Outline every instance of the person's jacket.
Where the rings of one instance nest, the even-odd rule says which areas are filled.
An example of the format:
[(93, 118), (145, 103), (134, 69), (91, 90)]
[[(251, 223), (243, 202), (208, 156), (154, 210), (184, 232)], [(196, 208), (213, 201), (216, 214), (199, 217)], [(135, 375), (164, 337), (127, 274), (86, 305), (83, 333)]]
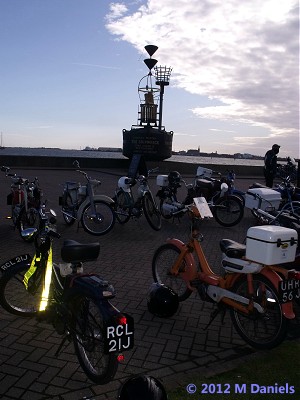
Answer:
[(277, 166), (277, 156), (273, 150), (272, 149), (266, 152), (264, 162), (265, 164), (265, 168), (268, 173), (276, 174)]

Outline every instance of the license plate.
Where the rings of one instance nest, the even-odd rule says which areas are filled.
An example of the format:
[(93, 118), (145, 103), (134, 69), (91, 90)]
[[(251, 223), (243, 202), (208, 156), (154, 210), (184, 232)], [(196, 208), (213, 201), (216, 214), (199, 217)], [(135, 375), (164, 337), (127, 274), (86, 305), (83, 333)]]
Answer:
[(25, 262), (27, 262), (29, 266), (30, 265), (31, 257), (29, 254), (23, 254), (25, 255), (21, 255), (17, 256), (6, 262), (0, 266), (0, 270), (3, 272), (7, 271), (8, 269), (20, 263)]
[(105, 352), (106, 353), (122, 352), (133, 348), (134, 344), (134, 322), (133, 318), (126, 314), (123, 314), (125, 318), (117, 324), (112, 323), (107, 325), (106, 328)]
[(300, 299), (300, 280), (290, 279), (288, 280), (284, 280), (280, 282), (279, 289), (279, 298), (282, 303), (295, 300), (296, 299)]

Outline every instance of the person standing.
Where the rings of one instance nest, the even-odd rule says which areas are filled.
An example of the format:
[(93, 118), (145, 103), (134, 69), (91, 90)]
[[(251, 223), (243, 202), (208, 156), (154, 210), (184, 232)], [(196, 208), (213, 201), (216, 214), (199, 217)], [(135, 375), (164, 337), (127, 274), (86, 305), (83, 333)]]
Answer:
[(264, 160), (264, 174), (265, 178), (266, 186), (272, 188), (273, 184), (274, 177), (276, 176), (277, 166), (277, 155), (279, 151), (280, 146), (277, 144), (273, 144), (272, 148), (266, 152)]

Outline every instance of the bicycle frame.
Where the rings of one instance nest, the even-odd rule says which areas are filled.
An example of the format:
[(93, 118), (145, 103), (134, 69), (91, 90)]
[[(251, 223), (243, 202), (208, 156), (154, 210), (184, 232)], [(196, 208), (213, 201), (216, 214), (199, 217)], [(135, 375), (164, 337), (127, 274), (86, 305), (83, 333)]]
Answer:
[(83, 212), (85, 208), (88, 204), (91, 204), (91, 209), (94, 214), (96, 213), (95, 206), (95, 201), (100, 200), (107, 202), (109, 204), (113, 204), (114, 202), (109, 196), (103, 195), (96, 195), (94, 191), (94, 186), (98, 186), (101, 182), (100, 181), (91, 179), (85, 171), (79, 170), (75, 170), (85, 176), (87, 182), (86, 185), (86, 194), (83, 200), (79, 203), (78, 196), (79, 187), (76, 188), (77, 198), (76, 203), (74, 203), (74, 210), (77, 216), (70, 215), (65, 211), (62, 212), (66, 214), (71, 218), (79, 220), (81, 219)]
[[(135, 213), (133, 211), (133, 215), (136, 217), (141, 215), (141, 201), (144, 196), (145, 196), (147, 192), (151, 197), (155, 205), (156, 203), (154, 197), (149, 187), (147, 178), (143, 176), (137, 178), (138, 185), (136, 198), (134, 197), (132, 189), (134, 183), (133, 182), (135, 182), (130, 179), (132, 178), (127, 178), (131, 181), (129, 184), (128, 182), (129, 188), (126, 190), (121, 186), (119, 184), (115, 194), (117, 195), (117, 192), (121, 190), (125, 193), (127, 193), (130, 198), (130, 204), (125, 208), (129, 209), (130, 214), (136, 207), (139, 212)], [(151, 170), (148, 171), (148, 177), (151, 172), (153, 172), (157, 171), (156, 167), (155, 169)]]
[(104, 195), (96, 195), (93, 188), (92, 184), (89, 178), (87, 176), (87, 194), (86, 198), (80, 205), (77, 212), (77, 219), (81, 220), (80, 219), (82, 215), (83, 211), (88, 204), (91, 204), (91, 208), (93, 213), (95, 214), (96, 213), (95, 206), (95, 201), (97, 200), (101, 200), (113, 205), (114, 201), (108, 196)]
[[(168, 239), (167, 242), (173, 244), (180, 250), (180, 254), (171, 269), (171, 274), (178, 275), (184, 280), (188, 288), (193, 291), (197, 290), (197, 287), (193, 285), (193, 281), (201, 280), (199, 281), (208, 285), (207, 290), (207, 294), (216, 302), (221, 302), (245, 314), (249, 314), (255, 307), (258, 312), (263, 312), (261, 306), (246, 298), (231, 292), (230, 289), (238, 278), (245, 274), (241, 273), (233, 273), (227, 274), (223, 277), (213, 272), (206, 258), (202, 248), (198, 240), (199, 232), (193, 230), (190, 241), (186, 244), (177, 239)], [(283, 280), (279, 274), (287, 278), (289, 272), (283, 268), (276, 266), (265, 266), (255, 263), (256, 271), (268, 278), (277, 290)], [(283, 314), (287, 319), (291, 319), (295, 318), (292, 302), (287, 302), (282, 304), (282, 310)], [(253, 296), (253, 273), (247, 273), (248, 289), (250, 296)], [(193, 251), (195, 251), (200, 264), (201, 271), (198, 273)], [(179, 271), (184, 259), (187, 267), (184, 271)], [(245, 304), (245, 306), (240, 304), (241, 303)], [(245, 263), (249, 261), (245, 260)]]

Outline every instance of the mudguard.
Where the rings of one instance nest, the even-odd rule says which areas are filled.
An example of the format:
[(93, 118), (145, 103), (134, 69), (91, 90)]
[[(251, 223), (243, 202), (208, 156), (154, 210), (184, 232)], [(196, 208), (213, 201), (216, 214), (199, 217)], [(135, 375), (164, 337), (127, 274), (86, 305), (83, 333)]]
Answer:
[[(105, 202), (109, 204), (114, 204), (114, 200), (108, 196), (104, 195), (95, 195), (94, 198), (94, 200), (100, 200)], [(87, 197), (83, 203), (80, 206), (78, 210), (77, 217), (78, 220), (80, 220), (84, 209), (89, 203), (90, 205), (90, 199)]]
[[(270, 269), (264, 268), (260, 271), (261, 276), (262, 275), (271, 282), (275, 289), (278, 290), (280, 283), (283, 279), (274, 271)], [(293, 310), (293, 306), (292, 302), (281, 303), (282, 311), (282, 312), (285, 318), (289, 319), (293, 319), (295, 318), (295, 314)], [(237, 275), (236, 279), (232, 281), (234, 282), (232, 283), (237, 282), (235, 281), (241, 277)]]
[(67, 289), (64, 293), (64, 299), (67, 303), (68, 300), (73, 298), (78, 295), (83, 295), (94, 299), (101, 309), (104, 317), (110, 317), (119, 313), (119, 310), (112, 305), (109, 300), (115, 297), (115, 291), (112, 285), (111, 285), (106, 281), (95, 274), (78, 275), (70, 276), (70, 281)]
[(64, 299), (66, 302), (70, 301), (74, 305), (76, 311), (76, 296), (81, 295), (86, 296), (93, 299), (99, 308), (104, 324), (106, 334), (103, 338), (104, 344), (104, 351), (106, 354), (115, 353), (119, 353), (131, 349), (134, 345), (134, 319), (126, 313), (120, 312), (109, 300), (115, 296), (115, 292), (113, 286), (111, 285), (96, 274), (90, 274), (86, 275), (77, 275), (70, 277), (69, 287), (64, 294)]
[[(193, 254), (189, 252), (185, 255), (185, 260), (187, 267), (185, 271), (180, 274), (181, 278), (185, 281), (187, 286), (189, 290), (195, 291), (196, 289), (197, 288), (191, 286), (190, 282), (196, 278), (197, 278), (197, 268), (195, 260)], [(181, 240), (173, 238), (167, 239), (167, 243), (175, 246), (181, 251), (187, 249), (187, 247)]]
[[(283, 279), (274, 271), (270, 269), (265, 268), (259, 273), (261, 274), (271, 281), (274, 286), (277, 290), (279, 289), (280, 283)], [(295, 315), (293, 310), (293, 306), (292, 302), (286, 302), (281, 305), (283, 314), (287, 319), (294, 319)]]

